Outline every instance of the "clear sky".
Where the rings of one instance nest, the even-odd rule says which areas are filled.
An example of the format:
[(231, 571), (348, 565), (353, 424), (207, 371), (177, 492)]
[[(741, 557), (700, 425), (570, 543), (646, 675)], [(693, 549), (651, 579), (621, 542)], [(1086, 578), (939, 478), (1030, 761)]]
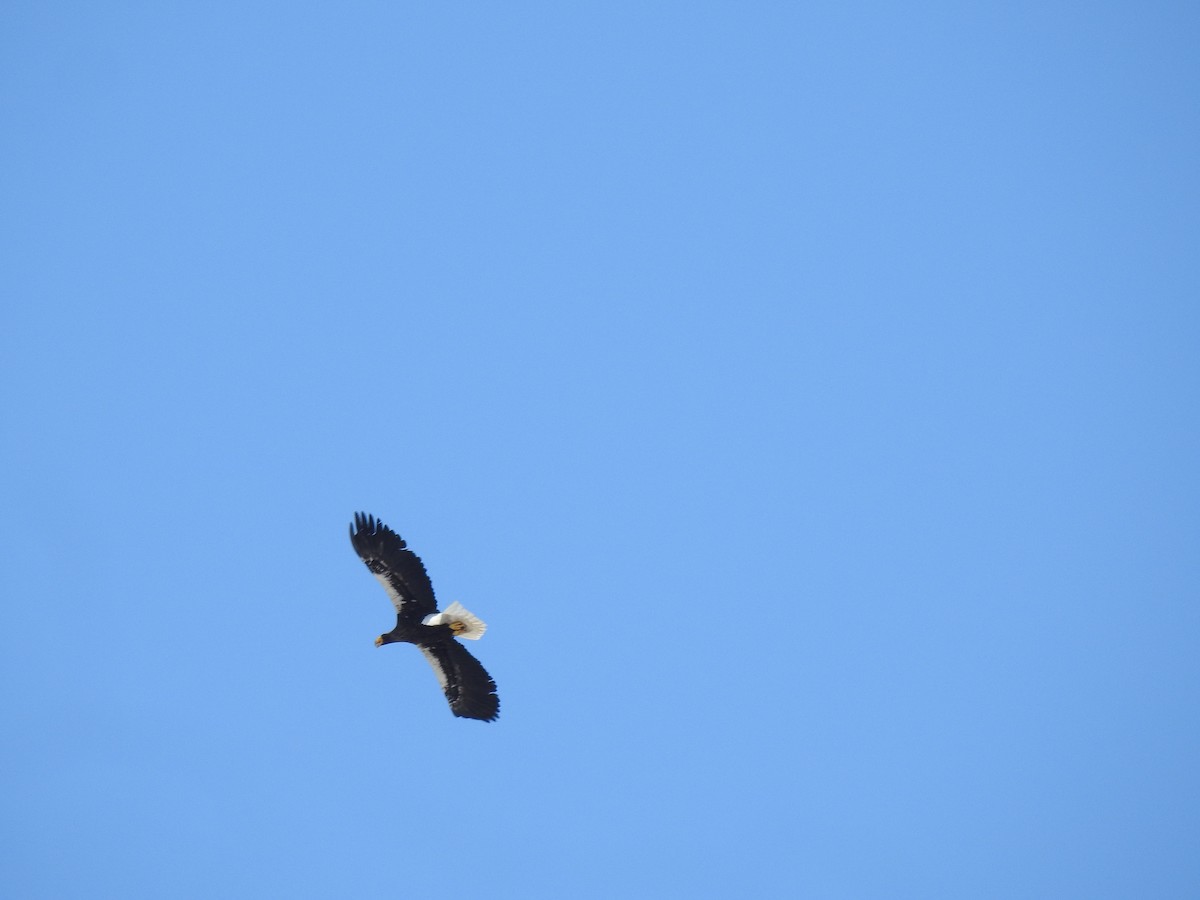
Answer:
[[(1191, 3), (402, 3), (8, 3), (0, 39), (2, 547), (0, 887), (16, 898), (1180, 898), (1200, 895), (1200, 11)], [(443, 604), (457, 598), (491, 626), (474, 650), (500, 684), (501, 719), (493, 725), (454, 719), (417, 650), (371, 644), (395, 617), (345, 533), (356, 509), (382, 517), (425, 559)]]

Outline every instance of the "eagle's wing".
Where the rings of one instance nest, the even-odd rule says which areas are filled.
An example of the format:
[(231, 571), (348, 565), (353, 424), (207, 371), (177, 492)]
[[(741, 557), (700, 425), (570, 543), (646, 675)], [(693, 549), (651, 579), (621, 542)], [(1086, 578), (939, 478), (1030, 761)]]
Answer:
[(428, 615), (436, 612), (436, 600), (432, 586), (421, 559), (407, 548), (406, 542), (397, 534), (371, 515), (356, 512), (354, 525), (350, 529), (351, 542), (356, 552), (384, 587), (396, 608), (399, 620), (408, 623), (418, 623)]
[(448, 642), (417, 646), (431, 665), (455, 716), (490, 721), (498, 718), (499, 701), (494, 681), (480, 663), (456, 639)]

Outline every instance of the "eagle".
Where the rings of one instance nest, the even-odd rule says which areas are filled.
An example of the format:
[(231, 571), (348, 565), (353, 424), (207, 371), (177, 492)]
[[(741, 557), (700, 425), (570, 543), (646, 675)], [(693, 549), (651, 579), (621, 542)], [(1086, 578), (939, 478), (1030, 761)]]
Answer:
[(376, 646), (399, 642), (415, 644), (431, 665), (455, 716), (490, 722), (498, 718), (499, 702), (495, 682), (483, 667), (457, 639), (462, 638), (476, 640), (482, 636), (488, 626), (456, 601), (439, 612), (430, 579), (420, 558), (408, 548), (404, 539), (372, 515), (356, 512), (349, 534), (353, 548), (387, 592), (397, 612), (397, 621), (393, 630), (378, 636)]

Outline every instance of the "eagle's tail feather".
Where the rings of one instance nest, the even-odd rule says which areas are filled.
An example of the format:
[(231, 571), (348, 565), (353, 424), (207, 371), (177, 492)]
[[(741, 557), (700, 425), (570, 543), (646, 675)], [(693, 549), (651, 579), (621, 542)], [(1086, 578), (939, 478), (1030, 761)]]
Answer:
[(474, 640), (481, 638), (486, 630), (488, 625), (461, 605), (458, 601), (454, 601), (445, 610), (426, 619), (425, 624), (448, 624), (452, 626), (457, 637)]

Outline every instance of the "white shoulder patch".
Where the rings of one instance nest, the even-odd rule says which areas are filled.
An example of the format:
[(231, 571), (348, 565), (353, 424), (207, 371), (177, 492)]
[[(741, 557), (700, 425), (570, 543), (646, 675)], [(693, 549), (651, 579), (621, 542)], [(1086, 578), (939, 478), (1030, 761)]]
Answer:
[(383, 587), (393, 604), (397, 613), (400, 614), (405, 601), (397, 592), (385, 575), (377, 573), (372, 573)]
[(418, 648), (430, 664), (433, 669), (442, 690), (445, 691), (448, 679), (447, 674), (443, 669), (441, 664), (437, 657), (430, 651), (426, 648), (418, 645)]

